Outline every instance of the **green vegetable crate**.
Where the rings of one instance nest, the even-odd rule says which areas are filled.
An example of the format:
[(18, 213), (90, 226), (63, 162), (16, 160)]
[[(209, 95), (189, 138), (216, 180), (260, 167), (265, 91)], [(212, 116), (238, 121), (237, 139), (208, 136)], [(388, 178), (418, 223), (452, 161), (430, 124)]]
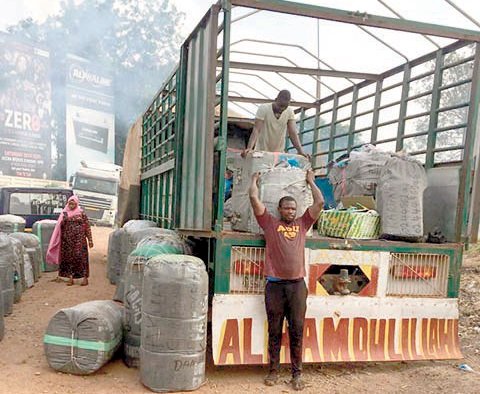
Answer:
[(322, 211), (318, 221), (318, 229), (319, 235), (330, 237), (356, 239), (377, 239), (380, 231), (380, 217), (378, 213), (373, 210), (351, 208), (346, 210), (340, 210), (334, 209)]

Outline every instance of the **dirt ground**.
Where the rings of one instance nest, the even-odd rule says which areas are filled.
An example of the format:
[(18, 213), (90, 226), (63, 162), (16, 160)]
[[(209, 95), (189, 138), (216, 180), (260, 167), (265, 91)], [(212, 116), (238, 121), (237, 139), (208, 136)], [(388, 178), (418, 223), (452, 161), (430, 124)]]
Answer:
[[(151, 392), (140, 384), (137, 370), (127, 368), (120, 359), (114, 360), (93, 375), (84, 377), (58, 373), (49, 368), (43, 352), (42, 338), (46, 327), (51, 317), (59, 308), (72, 306), (84, 301), (112, 298), (115, 288), (106, 280), (106, 252), (109, 229), (96, 227), (94, 231), (95, 248), (91, 251), (91, 281), (88, 287), (74, 286), (68, 287), (63, 283), (51, 282), (56, 273), (44, 273), (38, 283), (23, 294), (21, 302), (15, 305), (13, 314), (5, 318), (6, 334), (0, 345), (0, 394), (45, 393), (76, 393), (146, 393)], [(473, 250), (468, 255), (463, 268), (460, 299), (461, 323), (460, 333), (464, 360), (435, 362), (328, 364), (305, 367), (306, 393), (480, 393), (480, 250)], [(286, 383), (273, 387), (265, 387), (262, 382), (265, 371), (259, 367), (215, 368), (210, 364), (207, 368), (207, 383), (197, 391), (203, 393), (284, 393), (293, 392)], [(465, 372), (457, 368), (460, 363), (467, 363), (476, 372)], [(283, 371), (284, 380), (288, 380), (288, 369)]]

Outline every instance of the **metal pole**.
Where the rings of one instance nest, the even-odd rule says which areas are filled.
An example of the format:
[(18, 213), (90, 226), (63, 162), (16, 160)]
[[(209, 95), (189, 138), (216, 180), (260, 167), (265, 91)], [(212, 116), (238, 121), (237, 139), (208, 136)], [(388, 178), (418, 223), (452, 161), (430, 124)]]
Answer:
[[(315, 111), (315, 115), (313, 135), (312, 154), (312, 168), (316, 168), (317, 154), (317, 143), (319, 135), (320, 111), (320, 106), (318, 106)], [(321, 20), (317, 19), (317, 68), (320, 68), (320, 21)], [(322, 77), (318, 76), (316, 86), (316, 100), (320, 100), (321, 94), (321, 78)]]
[(466, 18), (476, 25), (478, 27), (480, 27), (480, 23), (475, 19), (458, 6), (452, 1), (450, 0), (445, 0), (447, 3), (460, 13)]
[[(405, 20), (405, 18), (401, 15), (398, 12), (381, 0), (377, 0), (377, 1), (390, 11), (399, 18), (403, 20)], [(422, 35), (423, 37), (432, 44), (438, 49), (440, 49), (440, 46), (433, 40), (429, 37), (423, 34)]]
[(222, 67), (221, 102), (220, 113), (220, 126), (218, 135), (220, 143), (216, 146), (219, 154), (218, 192), (217, 197), (218, 202), (217, 206), (216, 219), (214, 228), (217, 233), (223, 230), (224, 189), (224, 180), (226, 165), (226, 144), (228, 121), (228, 106), (229, 72), (230, 50), (231, 9), (231, 4), (230, 0), (224, 0), (222, 4), (222, 8), (224, 15), (223, 28)]
[[(480, 215), (479, 211), (478, 198), (479, 185), (478, 172), (473, 175), (472, 171), (474, 159), (474, 150), (476, 133), (478, 129), (480, 102), (480, 44), (476, 44), (474, 66), (472, 76), (471, 94), (464, 147), (464, 153), (462, 167), (460, 177), (459, 196), (456, 223), (456, 241), (469, 242), (468, 226), (470, 207), (470, 202), (473, 201), (473, 210), (471, 230), (478, 232), (478, 219)], [(473, 193), (473, 197), (471, 200), (471, 192), (472, 180), (474, 189)], [(477, 157), (477, 171), (478, 169), (478, 159)]]

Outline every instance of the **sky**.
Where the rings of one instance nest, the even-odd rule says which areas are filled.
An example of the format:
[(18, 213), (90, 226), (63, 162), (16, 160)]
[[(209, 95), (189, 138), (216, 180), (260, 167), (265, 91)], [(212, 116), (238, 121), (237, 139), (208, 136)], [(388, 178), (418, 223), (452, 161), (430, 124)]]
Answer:
[[(453, 25), (461, 24), (462, 27), (469, 28), (475, 27), (467, 22), (448, 6), (444, 0), (424, 0), (420, 1), (408, 0), (384, 0), (386, 4), (391, 6), (401, 13), (404, 18), (432, 22), (445, 22), (445, 13)], [(49, 15), (59, 11), (61, 0), (0, 0), (0, 30), (24, 18), (31, 17), (36, 20), (43, 20)], [(385, 8), (376, 0), (300, 0), (300, 2), (355, 11), (356, 10), (388, 15)], [(186, 32), (190, 32), (210, 6), (216, 2), (215, 0), (172, 0), (178, 9), (186, 13), (185, 27)], [(455, 0), (453, 1), (480, 22), (480, 2), (473, 0)]]
[[(390, 50), (354, 25), (322, 20), (318, 22), (313, 19), (263, 11), (233, 23), (231, 35), (231, 60), (261, 63), (274, 63), (287, 66), (296, 65), (309, 68), (318, 67), (317, 56), (333, 67), (340, 70), (379, 73), (404, 63), (405, 59)], [(468, 0), (452, 0), (473, 17), (478, 23), (471, 22), (448, 4), (448, 0), (300, 0), (305, 3), (347, 10), (364, 12), (391, 17), (396, 17), (388, 7), (394, 8), (403, 18), (424, 22), (449, 25), (474, 30), (480, 30), (480, 1)], [(26, 17), (41, 21), (51, 14), (55, 14), (60, 8), (61, 0), (0, 0), (0, 31)], [(368, 28), (367, 30), (375, 34), (407, 56), (409, 60), (435, 50), (435, 46), (424, 37), (409, 33), (403, 33), (384, 29)], [(217, 0), (171, 0), (186, 16), (181, 34), (186, 38), (208, 9)], [(288, 84), (297, 101), (313, 101), (316, 95), (315, 88), (316, 83), (311, 77), (294, 75), (290, 79), (297, 85), (306, 89), (294, 88), (292, 84)], [(260, 81), (238, 73), (231, 78), (231, 90), (241, 95), (252, 96), (252, 87)], [(321, 97), (331, 94), (330, 87), (338, 91), (352, 84), (343, 78), (321, 77), (324, 84)], [(274, 82), (277, 89), (286, 84), (282, 76), (268, 75), (269, 80), (278, 79)], [(251, 11), (244, 8), (234, 8), (232, 15), (233, 20)], [(435, 37), (434, 41), (441, 46), (447, 45), (451, 40)], [(262, 93), (270, 97), (276, 93), (267, 86), (263, 86)], [(271, 43), (280, 41), (286, 45), (281, 46)], [(245, 52), (256, 52), (255, 56)], [(256, 110), (254, 105), (249, 111)], [(261, 43), (257, 40), (270, 41)]]
[[(0, 0), (0, 30), (5, 30), (8, 25), (14, 24), (20, 20), (30, 17), (35, 20), (42, 21), (49, 15), (57, 13), (60, 9), (61, 0)], [(186, 35), (192, 30), (214, 1), (208, 0), (173, 0), (173, 2), (179, 10), (185, 13), (185, 22), (183, 35)]]

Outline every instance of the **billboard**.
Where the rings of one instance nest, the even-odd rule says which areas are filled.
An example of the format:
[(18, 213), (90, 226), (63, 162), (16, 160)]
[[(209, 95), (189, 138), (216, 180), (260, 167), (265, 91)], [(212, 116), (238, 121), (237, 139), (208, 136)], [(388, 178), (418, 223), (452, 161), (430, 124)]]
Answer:
[(114, 163), (114, 119), (113, 80), (107, 71), (83, 58), (72, 55), (67, 56), (66, 102), (66, 141), (67, 179), (80, 167), (80, 161), (89, 161)]
[(50, 59), (49, 52), (29, 43), (16, 41), (6, 34), (0, 34), (0, 175), (4, 175), (48, 179), (51, 174), (51, 150), (52, 134), (50, 66)]

